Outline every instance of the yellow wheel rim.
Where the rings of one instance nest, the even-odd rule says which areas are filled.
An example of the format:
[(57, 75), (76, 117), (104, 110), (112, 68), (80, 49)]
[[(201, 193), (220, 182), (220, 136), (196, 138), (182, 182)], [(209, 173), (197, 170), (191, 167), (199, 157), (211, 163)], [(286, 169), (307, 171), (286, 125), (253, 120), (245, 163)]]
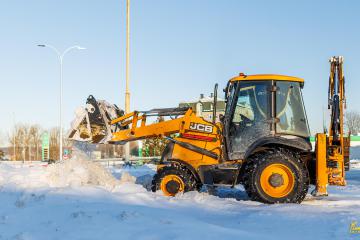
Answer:
[(281, 164), (271, 164), (264, 169), (261, 174), (260, 178), (260, 182), (262, 190), (268, 195), (274, 198), (280, 198), (288, 195), (292, 191), (294, 187), (295, 179), (294, 175), (290, 168), (285, 165)]
[(183, 181), (179, 176), (175, 175), (168, 175), (164, 177), (163, 177), (161, 181), (160, 188), (164, 195), (169, 196), (175, 196), (177, 193), (182, 192), (184, 191), (185, 185)]

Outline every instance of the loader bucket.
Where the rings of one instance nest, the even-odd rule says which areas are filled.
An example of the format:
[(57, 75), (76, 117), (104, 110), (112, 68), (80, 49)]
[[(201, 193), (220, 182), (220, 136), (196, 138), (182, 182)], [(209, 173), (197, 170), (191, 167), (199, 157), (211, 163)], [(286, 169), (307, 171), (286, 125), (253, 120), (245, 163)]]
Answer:
[(124, 111), (120, 109), (114, 104), (110, 104), (103, 100), (96, 100), (91, 94), (87, 99), (85, 107), (78, 108), (75, 112), (76, 117), (71, 124), (71, 128), (67, 135), (68, 139), (78, 141), (93, 143), (106, 143), (111, 140), (113, 132), (122, 128), (118, 125), (110, 125), (111, 120), (115, 119), (124, 115)]

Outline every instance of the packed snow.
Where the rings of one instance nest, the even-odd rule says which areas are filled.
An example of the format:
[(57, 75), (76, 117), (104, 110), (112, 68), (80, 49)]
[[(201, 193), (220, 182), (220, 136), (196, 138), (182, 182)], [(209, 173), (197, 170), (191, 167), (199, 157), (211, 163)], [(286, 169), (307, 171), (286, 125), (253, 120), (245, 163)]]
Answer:
[(349, 228), (352, 221), (360, 221), (360, 160), (352, 160), (352, 170), (347, 173), (348, 185), (344, 187), (329, 187), (330, 196), (325, 198), (314, 198), (309, 194), (303, 204), (282, 204), (268, 205), (251, 201), (247, 197), (242, 187), (238, 186), (234, 189), (221, 189), (215, 196), (205, 192), (189, 192), (172, 198), (163, 196), (159, 193), (153, 193), (147, 190), (156, 167), (152, 165), (121, 168), (111, 166), (106, 169), (97, 164), (77, 156), (77, 158), (50, 165), (43, 163), (0, 163), (0, 240), (11, 239), (17, 240), (84, 239), (255, 239), (360, 239), (360, 234), (350, 234)]

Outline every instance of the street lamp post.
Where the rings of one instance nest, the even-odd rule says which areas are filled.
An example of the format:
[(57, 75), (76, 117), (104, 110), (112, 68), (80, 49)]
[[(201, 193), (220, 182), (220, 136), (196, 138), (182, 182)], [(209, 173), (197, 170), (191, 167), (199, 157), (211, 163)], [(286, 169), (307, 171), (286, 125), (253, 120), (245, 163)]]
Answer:
[[(130, 75), (130, 0), (127, 0), (126, 3), (126, 81), (125, 100), (125, 113), (130, 113), (130, 93), (129, 89)], [(130, 157), (130, 147), (129, 143), (126, 143), (125, 148), (125, 157), (126, 161), (129, 161)]]
[(129, 88), (130, 74), (129, 69), (130, 71), (130, 0), (127, 0), (126, 13), (126, 82), (125, 101), (125, 111), (126, 113), (130, 113), (130, 93)]
[(63, 91), (63, 60), (65, 55), (70, 51), (74, 49), (81, 50), (87, 49), (86, 48), (79, 46), (72, 46), (68, 48), (62, 53), (56, 48), (54, 46), (42, 44), (39, 44), (38, 47), (47, 47), (53, 50), (57, 55), (59, 60), (60, 66), (60, 97), (59, 116), (59, 135), (60, 133), (59, 140), (60, 144), (59, 151), (59, 160), (62, 161), (63, 157), (62, 158), (63, 152), (63, 137), (62, 128), (63, 130), (62, 121), (62, 111)]

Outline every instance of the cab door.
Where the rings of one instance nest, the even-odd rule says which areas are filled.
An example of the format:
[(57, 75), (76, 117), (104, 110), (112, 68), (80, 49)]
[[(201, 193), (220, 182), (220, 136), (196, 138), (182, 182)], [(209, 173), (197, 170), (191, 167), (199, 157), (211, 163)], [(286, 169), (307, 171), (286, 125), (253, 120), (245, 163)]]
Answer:
[(249, 146), (254, 143), (258, 139), (271, 134), (271, 123), (270, 119), (271, 105), (271, 93), (272, 81), (239, 81), (235, 87), (235, 84), (228, 94), (228, 101), (226, 110), (225, 125), (225, 133), (228, 156), (229, 160), (243, 159), (245, 153)]

